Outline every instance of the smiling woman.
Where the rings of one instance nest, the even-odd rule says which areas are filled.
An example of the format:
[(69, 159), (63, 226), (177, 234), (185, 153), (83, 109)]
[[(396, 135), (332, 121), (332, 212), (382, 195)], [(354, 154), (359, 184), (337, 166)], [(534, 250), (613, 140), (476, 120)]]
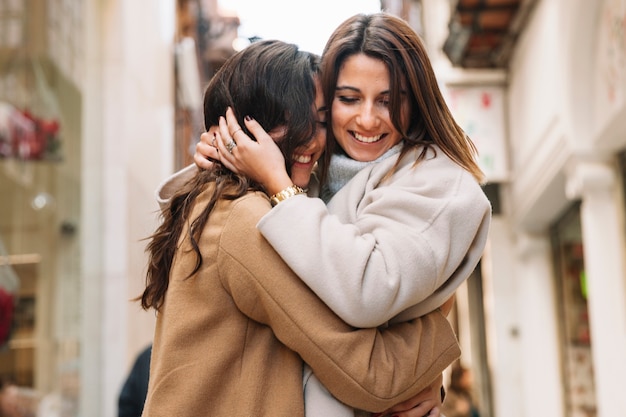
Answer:
[[(365, 162), (376, 160), (397, 144), (403, 139), (403, 135), (394, 125), (389, 112), (390, 92), (389, 88), (390, 84), (389, 73), (384, 62), (366, 55), (353, 55), (346, 59), (339, 74), (332, 110), (332, 127), (337, 143), (353, 160)], [(406, 122), (410, 116), (408, 102), (401, 106), (402, 118)], [(406, 95), (402, 95), (402, 101), (407, 101)]]

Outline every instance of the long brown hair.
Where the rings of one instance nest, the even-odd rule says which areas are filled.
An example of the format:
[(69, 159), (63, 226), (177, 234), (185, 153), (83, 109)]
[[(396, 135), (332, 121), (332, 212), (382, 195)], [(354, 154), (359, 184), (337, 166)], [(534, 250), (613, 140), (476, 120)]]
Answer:
[[(344, 21), (332, 34), (326, 45), (322, 55), (321, 74), (322, 87), (331, 120), (332, 118), (332, 102), (334, 98), (340, 69), (347, 58), (356, 54), (363, 54), (383, 62), (389, 71), (390, 79), (390, 117), (396, 129), (404, 135), (404, 145), (399, 160), (413, 147), (424, 145), (424, 149), (418, 158), (418, 162), (425, 157), (427, 148), (432, 144), (436, 145), (455, 162), (467, 170), (481, 183), (485, 178), (476, 161), (477, 151), (475, 145), (455, 121), (444, 100), (425, 48), (419, 36), (404, 20), (384, 12), (369, 14), (358, 14)], [(324, 157), (324, 167), (327, 167), (332, 153), (339, 151), (332, 129), (328, 129), (327, 151)], [(408, 127), (402, 125), (402, 90), (405, 90), (410, 100), (411, 114)]]
[[(243, 121), (245, 114), (253, 117), (267, 132), (282, 126), (285, 133), (277, 143), (284, 155), (288, 172), (293, 162), (292, 156), (296, 148), (306, 145), (312, 138), (316, 128), (316, 120), (313, 108), (316, 93), (315, 78), (319, 72), (319, 58), (314, 54), (298, 50), (297, 45), (272, 40), (257, 42), (229, 58), (211, 80), (204, 94), (204, 116), (206, 129), (218, 124), (219, 117), (225, 114), (227, 107), (234, 107), (239, 124), (250, 137)], [(202, 259), (198, 242), (210, 215), (218, 201), (238, 198), (251, 190), (261, 190), (261, 186), (240, 175), (234, 174), (218, 162), (214, 162), (212, 169), (200, 172), (170, 199), (169, 203), (162, 211), (162, 223), (151, 237), (147, 249), (149, 256), (145, 290), (138, 299), (144, 309), (153, 308), (158, 311), (163, 304), (169, 281), (169, 274), (180, 237), (186, 224), (190, 224), (188, 234), (196, 256), (196, 264), (190, 276), (200, 269)], [(214, 190), (207, 206), (197, 218), (189, 219), (195, 200), (210, 184), (214, 184)]]

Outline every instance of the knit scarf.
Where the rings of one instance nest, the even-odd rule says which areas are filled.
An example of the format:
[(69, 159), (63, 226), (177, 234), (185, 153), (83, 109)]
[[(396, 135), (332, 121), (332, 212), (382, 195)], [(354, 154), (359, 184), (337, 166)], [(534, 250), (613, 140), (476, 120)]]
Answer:
[(321, 196), (322, 200), (326, 203), (345, 185), (360, 171), (367, 166), (381, 161), (400, 152), (403, 143), (402, 141), (397, 144), (388, 150), (381, 156), (375, 160), (371, 161), (357, 161), (344, 154), (333, 154), (330, 161), (327, 182), (322, 186)]

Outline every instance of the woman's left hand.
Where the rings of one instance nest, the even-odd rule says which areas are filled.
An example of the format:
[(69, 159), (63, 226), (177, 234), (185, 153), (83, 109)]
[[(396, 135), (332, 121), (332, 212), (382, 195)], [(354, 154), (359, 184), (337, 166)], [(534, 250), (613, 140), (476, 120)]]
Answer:
[(419, 417), (440, 417), (440, 412), (442, 404), (441, 391), (443, 380), (443, 375), (441, 375), (428, 386), (416, 395), (408, 400), (398, 404), (382, 413), (377, 414), (373, 414), (373, 416)]
[(196, 166), (200, 169), (208, 169), (212, 168), (213, 160), (219, 160), (219, 153), (216, 147), (212, 144), (215, 137), (215, 132), (218, 128), (213, 128), (206, 132), (202, 133), (200, 139), (196, 145), (196, 150), (193, 157)]
[(215, 142), (219, 151), (221, 160), (225, 165), (234, 167), (234, 171), (244, 175), (263, 185), (269, 195), (274, 194), (291, 185), (292, 183), (285, 166), (285, 160), (280, 150), (270, 135), (253, 119), (245, 119), (246, 128), (254, 135), (256, 141), (252, 140), (242, 129), (237, 122), (233, 110), (229, 108), (226, 113), (226, 118), (220, 118), (219, 131)]

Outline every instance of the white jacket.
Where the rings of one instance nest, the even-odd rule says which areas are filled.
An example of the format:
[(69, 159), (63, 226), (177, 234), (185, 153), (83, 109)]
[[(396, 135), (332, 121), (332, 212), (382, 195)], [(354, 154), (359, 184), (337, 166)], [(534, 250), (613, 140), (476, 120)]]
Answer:
[(471, 174), (452, 161), (439, 149), (429, 151), (427, 158), (414, 165), (419, 149), (411, 151), (403, 158), (393, 176), (381, 184), (382, 179), (397, 161), (397, 155), (363, 169), (325, 205), (321, 200), (298, 195), (281, 202), (262, 218), (257, 227), (296, 274), (333, 310), (346, 322), (356, 327), (374, 327), (390, 321), (402, 321), (423, 315), (441, 306), (470, 275), (480, 260), (487, 238), (491, 215), (491, 206), (481, 187)]

